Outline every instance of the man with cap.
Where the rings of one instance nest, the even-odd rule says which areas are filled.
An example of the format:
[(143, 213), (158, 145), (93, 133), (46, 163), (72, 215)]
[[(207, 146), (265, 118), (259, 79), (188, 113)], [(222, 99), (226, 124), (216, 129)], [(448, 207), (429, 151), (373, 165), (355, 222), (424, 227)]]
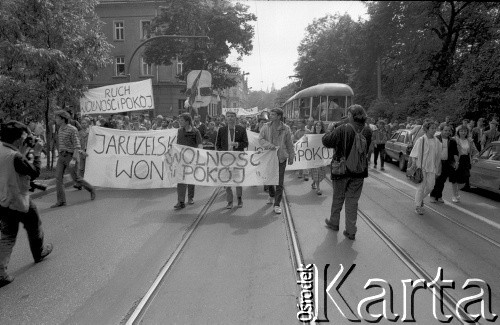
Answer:
[(484, 132), (481, 142), (481, 148), (485, 148), (489, 143), (499, 140), (500, 137), (500, 133), (497, 129), (498, 126), (498, 122), (494, 119), (492, 119), (489, 124), (489, 130)]
[[(81, 147), (77, 128), (70, 124), (68, 124), (71, 118), (68, 112), (61, 110), (55, 111), (55, 121), (59, 128), (58, 133), (59, 156), (57, 161), (56, 174), (57, 202), (50, 207), (54, 208), (66, 205), (66, 201), (63, 180), (66, 168), (71, 167), (71, 175), (77, 186), (85, 188), (90, 194), (91, 200), (95, 200), (95, 191), (93, 187), (81, 177), (79, 170)], [(70, 165), (74, 160), (74, 166)]]

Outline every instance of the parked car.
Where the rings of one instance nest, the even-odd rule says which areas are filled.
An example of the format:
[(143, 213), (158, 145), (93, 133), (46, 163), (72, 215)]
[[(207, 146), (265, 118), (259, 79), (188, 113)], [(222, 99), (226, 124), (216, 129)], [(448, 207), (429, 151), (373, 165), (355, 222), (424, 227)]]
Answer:
[(489, 144), (480, 152), (478, 161), (472, 165), (470, 172), (470, 180), (469, 178), (470, 185), (500, 194), (500, 141), (496, 141)]
[(398, 163), (400, 170), (405, 171), (407, 166), (409, 154), (411, 151), (411, 140), (410, 129), (400, 129), (395, 132), (392, 136), (390, 140), (387, 141), (385, 146), (386, 156), (387, 161), (396, 160)]

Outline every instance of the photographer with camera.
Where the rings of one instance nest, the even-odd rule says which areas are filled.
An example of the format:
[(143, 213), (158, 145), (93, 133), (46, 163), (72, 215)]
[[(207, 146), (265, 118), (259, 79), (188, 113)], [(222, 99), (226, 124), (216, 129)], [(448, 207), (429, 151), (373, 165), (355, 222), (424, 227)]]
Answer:
[[(46, 256), (50, 254), (53, 248), (52, 244), (44, 245), (44, 238), (39, 214), (36, 206), (31, 200), (29, 194), (30, 182), (39, 176), (41, 167), (40, 155), (43, 148), (43, 142), (30, 137), (26, 142), (29, 130), (23, 123), (12, 121), (1, 126), (0, 137), (2, 142), (0, 146), (0, 188), (0, 229), (1, 233), (0, 246), (0, 288), (12, 282), (15, 279), (6, 272), (12, 251), (15, 244), (20, 222), (24, 225), (27, 232), (30, 247), (35, 263), (42, 261)], [(26, 156), (29, 151), (30, 145), (33, 145), (33, 164), (29, 162)]]

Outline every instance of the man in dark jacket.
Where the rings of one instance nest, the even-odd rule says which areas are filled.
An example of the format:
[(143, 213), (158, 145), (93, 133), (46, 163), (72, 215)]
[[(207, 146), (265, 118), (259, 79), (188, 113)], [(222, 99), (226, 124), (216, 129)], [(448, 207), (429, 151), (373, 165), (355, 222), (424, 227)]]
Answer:
[(453, 184), (455, 181), (455, 171), (458, 167), (459, 155), (457, 144), (454, 138), (451, 137), (451, 125), (443, 125), (441, 128), (441, 134), (435, 137), (442, 143), (441, 162), (441, 173), (436, 179), (434, 187), (430, 195), (430, 202), (434, 203), (438, 202), (443, 203), (442, 194), (445, 182), (448, 178)]
[[(217, 151), (244, 151), (244, 149), (248, 147), (248, 140), (246, 130), (242, 125), (236, 125), (236, 112), (227, 112), (226, 117), (227, 125), (219, 128), (217, 136), (216, 147)], [(231, 187), (227, 185), (226, 189), (227, 209), (233, 209), (233, 193)], [(243, 207), (242, 196), (242, 186), (236, 186), (236, 193), (238, 201), (238, 207)]]
[(44, 236), (38, 211), (36, 206), (29, 197), (30, 182), (38, 177), (40, 173), (41, 163), (40, 156), (43, 146), (41, 141), (36, 142), (33, 149), (33, 164), (25, 157), (29, 149), (24, 142), (29, 131), (25, 125), (16, 121), (12, 121), (3, 125), (0, 134), (1, 141), (0, 146), (0, 227), (1, 234), (0, 239), (0, 288), (12, 282), (14, 278), (6, 273), (7, 268), (14, 245), (15, 245), (20, 221), (25, 226), (32, 255), (36, 264), (41, 261), (53, 250), (52, 244), (44, 245)]
[[(345, 229), (343, 233), (349, 239), (354, 240), (357, 229), (356, 224), (358, 203), (363, 186), (364, 178), (368, 177), (368, 173), (367, 162), (364, 162), (365, 168), (363, 172), (359, 173), (353, 173), (346, 169), (345, 175), (332, 177), (333, 192), (332, 199), (332, 205), (330, 218), (325, 220), (327, 227), (335, 231), (339, 230), (340, 213), (345, 200)], [(356, 134), (360, 132), (366, 138), (366, 155), (371, 144), (372, 134), (371, 129), (365, 125), (367, 117), (365, 111), (361, 105), (352, 105), (348, 110), (348, 122), (342, 124), (324, 135), (322, 141), (324, 146), (328, 148), (333, 148), (335, 152), (333, 159), (338, 160), (342, 157), (348, 158), (353, 146)]]

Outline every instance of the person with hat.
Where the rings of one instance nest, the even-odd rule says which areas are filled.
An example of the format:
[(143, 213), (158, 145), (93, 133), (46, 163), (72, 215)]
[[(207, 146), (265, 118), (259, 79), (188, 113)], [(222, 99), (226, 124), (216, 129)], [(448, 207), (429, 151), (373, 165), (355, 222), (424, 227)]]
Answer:
[[(57, 161), (56, 172), (57, 201), (51, 208), (66, 206), (66, 200), (63, 181), (64, 175), (66, 168), (70, 167), (72, 177), (77, 186), (81, 186), (90, 192), (91, 200), (94, 200), (96, 195), (94, 188), (80, 176), (79, 167), (81, 150), (81, 146), (78, 133), (77, 128), (70, 124), (68, 124), (71, 118), (68, 112), (61, 110), (55, 111), (55, 123), (59, 126), (58, 135), (58, 144), (59, 156)], [(70, 165), (74, 160), (74, 166)]]
[(492, 119), (489, 124), (489, 130), (484, 132), (481, 142), (481, 148), (485, 148), (488, 144), (494, 141), (496, 141), (500, 139), (500, 132), (497, 130), (498, 126), (498, 121), (494, 119)]

